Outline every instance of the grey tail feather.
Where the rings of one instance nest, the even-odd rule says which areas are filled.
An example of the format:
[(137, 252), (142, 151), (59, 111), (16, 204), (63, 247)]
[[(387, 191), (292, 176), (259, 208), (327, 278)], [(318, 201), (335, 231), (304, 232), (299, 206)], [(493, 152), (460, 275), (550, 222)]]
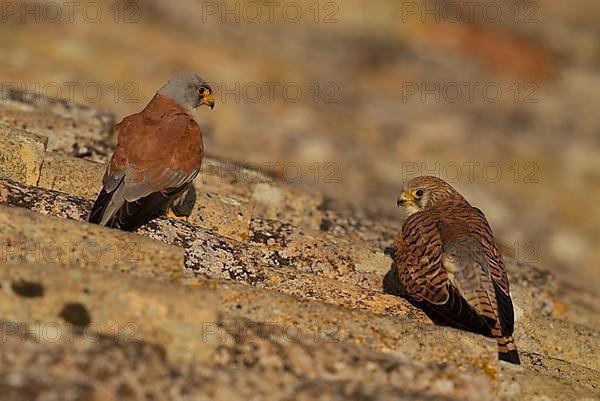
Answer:
[(103, 188), (97, 198), (92, 209), (90, 214), (88, 218), (88, 222), (95, 224), (100, 224), (103, 217), (105, 211), (112, 197), (112, 193), (107, 193), (104, 188)]

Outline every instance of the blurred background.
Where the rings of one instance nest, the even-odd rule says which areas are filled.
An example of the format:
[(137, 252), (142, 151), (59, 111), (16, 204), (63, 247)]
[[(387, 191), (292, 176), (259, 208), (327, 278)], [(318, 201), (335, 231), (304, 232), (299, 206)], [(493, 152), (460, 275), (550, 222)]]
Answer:
[(317, 0), (246, 1), (152, 0), (129, 1), (1, 2), (0, 50), (3, 93), (13, 88), (76, 101), (114, 112), (118, 119), (143, 108), (155, 92), (169, 77), (182, 72), (196, 72), (212, 84), (218, 97), (215, 111), (198, 110), (208, 156), (249, 164), (282, 179), (318, 187), (327, 197), (367, 210), (373, 216), (401, 224), (403, 218), (394, 204), (404, 181), (421, 174), (438, 175), (455, 185), (471, 202), (485, 212), (507, 255), (552, 271), (573, 287), (597, 288), (600, 253), (600, 40), (600, 4), (597, 0), (479, 1)]

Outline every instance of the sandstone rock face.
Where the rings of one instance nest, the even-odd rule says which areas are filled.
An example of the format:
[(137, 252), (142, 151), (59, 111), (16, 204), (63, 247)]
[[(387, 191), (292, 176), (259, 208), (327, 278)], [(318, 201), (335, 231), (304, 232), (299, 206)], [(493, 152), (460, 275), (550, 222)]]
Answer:
[[(0, 156), (7, 162), (0, 167), (0, 342), (0, 387), (3, 400), (59, 399), (64, 400), (125, 400), (150, 399), (173, 400), (314, 400), (591, 400), (600, 398), (599, 317), (593, 294), (572, 289), (548, 272), (505, 256), (517, 315), (515, 335), (523, 364), (518, 367), (498, 362), (493, 340), (457, 330), (433, 325), (429, 318), (396, 292), (388, 249), (398, 228), (382, 217), (328, 200), (317, 191), (283, 183), (252, 169), (209, 157), (193, 187), (195, 202), (188, 199), (179, 206), (190, 214), (188, 223), (158, 217), (132, 234), (84, 223), (102, 179), (104, 164), (76, 157), (69, 142), (86, 138), (92, 146), (104, 137), (101, 111), (45, 104), (38, 110), (28, 104), (21, 112), (34, 119), (55, 118), (53, 132), (59, 132), (77, 118), (77, 125), (95, 127), (85, 135), (76, 132), (46, 143), (41, 129), (34, 135), (15, 128), (2, 128)], [(106, 161), (99, 148), (91, 159)], [(77, 116), (60, 113), (79, 109)]]
[(0, 104), (0, 123), (6, 126), (21, 129), (45, 137), (48, 144), (48, 151), (58, 151), (75, 156), (85, 156), (97, 160), (106, 160), (109, 149), (106, 143), (112, 136), (112, 131), (115, 120), (114, 116), (110, 113), (86, 106), (76, 104), (61, 100), (48, 99), (36, 93), (11, 90), (3, 85), (0, 92), (3, 100)]
[(2, 227), (0, 234), (0, 242), (3, 246), (1, 256), (2, 262), (7, 264), (24, 262), (46, 264), (52, 264), (69, 268), (74, 267), (81, 269), (126, 273), (132, 275), (150, 277), (160, 277), (170, 280), (178, 280), (184, 275), (183, 266), (183, 251), (179, 248), (128, 233), (109, 231), (104, 227), (88, 224), (82, 224), (44, 216), (24, 210), (0, 206), (0, 223)]
[(22, 182), (29, 185), (36, 185), (40, 175), (40, 170), (43, 162), (47, 139), (44, 137), (16, 129), (4, 126), (0, 126), (0, 178)]
[[(50, 344), (55, 341), (69, 341), (77, 331), (92, 343), (101, 337), (114, 336), (116, 341), (126, 342), (141, 341), (151, 342), (164, 348), (169, 359), (174, 362), (187, 363), (207, 361), (211, 358), (216, 342), (209, 334), (217, 322), (217, 306), (215, 294), (208, 291), (193, 291), (177, 285), (170, 285), (147, 279), (134, 279), (114, 273), (110, 275), (75, 269), (67, 271), (52, 266), (36, 265), (5, 265), (0, 271), (0, 280), (3, 290), (0, 294), (0, 314), (8, 321), (21, 323), (35, 340)], [(7, 329), (16, 327), (6, 324)]]
[(250, 223), (254, 208), (254, 203), (228, 196), (207, 192), (201, 192), (196, 198), (195, 206), (190, 216), (190, 221), (194, 224), (214, 231), (226, 237), (244, 241), (248, 239), (250, 227)]
[(70, 194), (87, 199), (95, 200), (102, 185), (102, 180), (106, 167), (104, 164), (89, 161), (79, 158), (67, 156), (57, 153), (47, 153), (41, 171), (38, 185), (43, 188), (50, 189)]

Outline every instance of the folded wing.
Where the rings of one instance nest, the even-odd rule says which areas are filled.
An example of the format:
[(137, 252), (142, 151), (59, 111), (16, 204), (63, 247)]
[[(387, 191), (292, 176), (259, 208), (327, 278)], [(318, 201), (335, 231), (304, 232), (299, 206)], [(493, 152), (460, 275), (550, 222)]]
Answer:
[(105, 173), (102, 189), (96, 201), (89, 218), (90, 222), (126, 230), (133, 230), (145, 223), (162, 209), (168, 207), (171, 201), (187, 188), (199, 172), (203, 155), (203, 145), (199, 126), (194, 119), (177, 105), (167, 99), (156, 96), (144, 111), (126, 118), (117, 126), (118, 144)]

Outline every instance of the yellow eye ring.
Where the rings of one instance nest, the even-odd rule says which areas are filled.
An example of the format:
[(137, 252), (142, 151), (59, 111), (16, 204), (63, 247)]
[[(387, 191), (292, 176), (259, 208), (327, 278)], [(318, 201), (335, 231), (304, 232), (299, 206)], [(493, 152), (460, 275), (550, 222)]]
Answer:
[(199, 89), (199, 93), (200, 95), (204, 95), (206, 93), (207, 89), (204, 87), (200, 87)]
[(418, 198), (422, 197), (424, 193), (423, 190), (419, 189), (417, 190), (415, 190), (411, 193), (413, 193), (413, 197)]

